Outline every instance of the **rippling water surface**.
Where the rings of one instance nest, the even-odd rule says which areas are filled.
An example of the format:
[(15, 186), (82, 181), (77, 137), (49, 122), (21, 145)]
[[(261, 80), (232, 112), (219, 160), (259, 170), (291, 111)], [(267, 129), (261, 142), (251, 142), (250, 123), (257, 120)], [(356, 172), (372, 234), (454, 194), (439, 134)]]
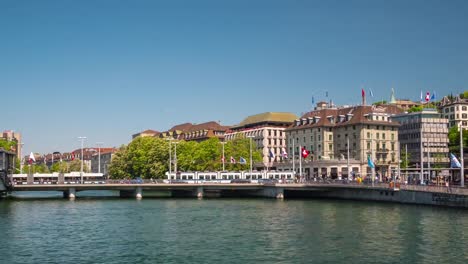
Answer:
[(324, 200), (291, 200), (281, 201), (265, 199), (145, 199), (141, 200), (125, 199), (79, 198), (73, 202), (63, 199), (28, 199), (21, 198), (0, 200), (0, 263), (468, 263), (468, 210), (463, 210), (437, 207)]

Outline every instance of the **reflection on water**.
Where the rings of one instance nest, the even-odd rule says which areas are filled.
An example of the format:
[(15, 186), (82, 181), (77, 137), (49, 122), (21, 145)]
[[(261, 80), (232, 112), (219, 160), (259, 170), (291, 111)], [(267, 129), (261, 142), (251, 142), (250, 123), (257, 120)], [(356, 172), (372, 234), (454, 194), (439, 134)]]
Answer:
[(64, 199), (14, 199), (0, 201), (0, 255), (3, 263), (72, 263), (259, 263), (465, 263), (468, 259), (467, 248), (468, 214), (466, 210), (403, 205), (325, 200), (308, 200), (280, 201), (264, 199), (253, 200), (249, 199), (144, 199), (140, 201), (131, 199), (78, 199), (71, 201)]

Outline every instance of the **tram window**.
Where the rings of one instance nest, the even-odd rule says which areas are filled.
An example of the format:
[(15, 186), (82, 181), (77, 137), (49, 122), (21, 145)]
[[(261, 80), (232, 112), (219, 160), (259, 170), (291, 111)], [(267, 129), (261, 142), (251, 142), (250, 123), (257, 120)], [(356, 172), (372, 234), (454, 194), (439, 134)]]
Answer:
[(258, 175), (258, 179), (262, 179), (262, 175)]
[(182, 180), (186, 180), (187, 178), (187, 176), (182, 176)]
[(279, 179), (279, 175), (275, 175), (275, 179)]
[(257, 179), (257, 176), (255, 175), (253, 175), (253, 179)]
[(251, 175), (249, 174), (247, 175), (246, 173), (246, 179), (250, 179), (251, 177)]
[(191, 175), (187, 177), (189, 178), (187, 179), (192, 180), (193, 178), (193, 176)]
[(176, 179), (179, 180), (180, 180), (180, 176), (176, 176)]
[(228, 175), (228, 179), (231, 180), (233, 179), (233, 175)]
[(199, 178), (201, 179), (199, 180), (204, 180), (205, 177), (202, 175), (201, 174)]

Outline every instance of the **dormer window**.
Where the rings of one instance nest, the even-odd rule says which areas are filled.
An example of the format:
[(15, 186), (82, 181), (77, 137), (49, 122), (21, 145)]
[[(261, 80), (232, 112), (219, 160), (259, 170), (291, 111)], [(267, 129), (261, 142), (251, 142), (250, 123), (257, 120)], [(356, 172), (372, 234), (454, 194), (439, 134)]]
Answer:
[(313, 120), (314, 121), (312, 117), (308, 117), (307, 120), (308, 120), (307, 123), (309, 124), (313, 124)]
[(295, 126), (299, 126), (300, 125), (300, 121), (301, 120), (297, 119), (295, 121)]

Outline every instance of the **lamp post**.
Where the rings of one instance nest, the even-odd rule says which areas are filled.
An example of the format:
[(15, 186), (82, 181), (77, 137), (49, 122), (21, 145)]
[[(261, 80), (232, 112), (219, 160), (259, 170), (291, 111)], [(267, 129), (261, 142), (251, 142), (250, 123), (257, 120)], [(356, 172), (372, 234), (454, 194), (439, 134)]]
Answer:
[(253, 163), (252, 158), (253, 160), (252, 151), (252, 138), (254, 138), (254, 136), (252, 135), (248, 135), (250, 136), (246, 136), (250, 139), (250, 179), (252, 179), (252, 165)]
[(177, 175), (177, 144), (180, 142), (176, 141), (176, 142), (172, 142), (173, 145), (174, 143), (174, 152), (175, 150), (174, 159), (174, 170)]
[(461, 169), (460, 167), (461, 177), (460, 186), (463, 187), (464, 187), (464, 168), (463, 143), (463, 131), (462, 122), (458, 123), (460, 124), (459, 128), (460, 134), (460, 159)]
[(81, 184), (83, 184), (83, 163), (84, 159), (83, 154), (83, 150), (84, 140), (88, 138), (86, 137), (79, 137), (77, 138), (81, 140), (81, 166), (80, 170)]
[(166, 138), (166, 139), (169, 143), (169, 172), (168, 179), (170, 183), (172, 171), (172, 161), (171, 152), (172, 146), (171, 141), (174, 139), (170, 137), (171, 138)]
[(222, 171), (225, 171), (225, 149), (224, 145), (228, 142), (220, 142), (222, 145)]
[(101, 162), (100, 149), (103, 144), (103, 142), (96, 142), (96, 144), (98, 147), (98, 173), (101, 173)]
[(20, 143), (19, 145), (20, 161), (20, 174), (22, 174), (23, 168), (23, 157), (21, 156), (22, 150), (23, 145), (24, 147), (24, 143)]

